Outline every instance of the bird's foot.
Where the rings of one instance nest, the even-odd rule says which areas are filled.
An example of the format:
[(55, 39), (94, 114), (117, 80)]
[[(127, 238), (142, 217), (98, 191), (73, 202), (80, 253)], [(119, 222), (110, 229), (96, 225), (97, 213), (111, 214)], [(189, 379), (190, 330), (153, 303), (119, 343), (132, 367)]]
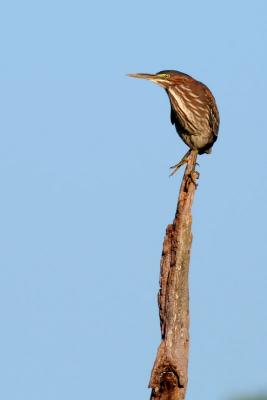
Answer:
[(188, 162), (188, 156), (190, 155), (191, 151), (190, 149), (183, 157), (180, 161), (180, 162), (170, 167), (170, 169), (174, 169), (173, 170), (169, 176), (173, 176), (178, 170), (180, 167)]

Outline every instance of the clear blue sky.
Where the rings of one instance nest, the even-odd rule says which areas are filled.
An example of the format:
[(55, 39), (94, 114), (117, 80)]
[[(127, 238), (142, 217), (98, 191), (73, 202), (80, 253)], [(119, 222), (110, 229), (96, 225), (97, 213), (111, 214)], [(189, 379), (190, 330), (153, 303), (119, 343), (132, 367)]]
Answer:
[(1, 43), (0, 80), (0, 180), (1, 184), (0, 209), (0, 312), (1, 318), (0, 343), (0, 398), (5, 400), (148, 399), (150, 391), (146, 388), (160, 337), (156, 296), (158, 289), (159, 264), (165, 227), (173, 219), (181, 173), (170, 180), (168, 167), (178, 161), (186, 150), (169, 121), (169, 103), (164, 91), (148, 82), (129, 79), (125, 75), (130, 72), (154, 72), (164, 69), (179, 69), (206, 83), (216, 96), (221, 115), (220, 137), (211, 155), (199, 158), (200, 179), (193, 210), (193, 242), (190, 282), (191, 304), (191, 343), (188, 399), (223, 400), (234, 394), (267, 390), (267, 296), (266, 292), (267, 178), (266, 158), (267, 140), (266, 100), (267, 86), (267, 1), (262, 1), (101, 1), (11, 1), (0, 5), (0, 39)]

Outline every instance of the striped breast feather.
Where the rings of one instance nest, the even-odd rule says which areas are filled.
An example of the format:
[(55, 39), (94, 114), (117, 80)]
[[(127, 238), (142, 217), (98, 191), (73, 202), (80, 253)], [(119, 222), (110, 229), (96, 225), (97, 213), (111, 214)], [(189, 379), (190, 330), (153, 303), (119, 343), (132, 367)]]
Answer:
[(171, 120), (172, 124), (177, 123), (177, 117), (179, 120), (179, 124), (185, 129), (194, 134), (195, 131), (198, 131), (199, 125), (203, 125), (203, 117), (208, 119), (208, 110), (201, 98), (196, 98), (189, 92), (185, 94), (184, 92), (180, 90), (176, 87), (171, 87), (167, 92), (170, 100), (171, 106)]

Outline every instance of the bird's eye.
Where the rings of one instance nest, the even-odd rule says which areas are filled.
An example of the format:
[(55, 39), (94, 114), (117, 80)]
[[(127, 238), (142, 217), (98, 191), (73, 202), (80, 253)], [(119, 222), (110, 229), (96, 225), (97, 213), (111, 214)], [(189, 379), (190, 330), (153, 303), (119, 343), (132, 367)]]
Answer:
[(164, 80), (165, 79), (170, 77), (170, 74), (169, 74), (164, 73), (160, 74), (160, 78), (161, 76)]

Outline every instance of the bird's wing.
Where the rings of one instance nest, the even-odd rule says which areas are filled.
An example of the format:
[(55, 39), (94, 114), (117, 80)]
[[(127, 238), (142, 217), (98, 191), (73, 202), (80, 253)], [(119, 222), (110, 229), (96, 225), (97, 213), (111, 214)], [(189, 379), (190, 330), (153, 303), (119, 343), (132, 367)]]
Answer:
[(219, 113), (215, 102), (214, 101), (211, 105), (210, 103), (209, 123), (209, 124), (211, 128), (213, 133), (216, 137), (218, 136), (219, 122)]
[(217, 139), (219, 126), (220, 121), (219, 114), (215, 99), (213, 95), (209, 89), (203, 84), (203, 85), (205, 92), (207, 101), (209, 105), (209, 125), (211, 128), (213, 133), (216, 137)]

